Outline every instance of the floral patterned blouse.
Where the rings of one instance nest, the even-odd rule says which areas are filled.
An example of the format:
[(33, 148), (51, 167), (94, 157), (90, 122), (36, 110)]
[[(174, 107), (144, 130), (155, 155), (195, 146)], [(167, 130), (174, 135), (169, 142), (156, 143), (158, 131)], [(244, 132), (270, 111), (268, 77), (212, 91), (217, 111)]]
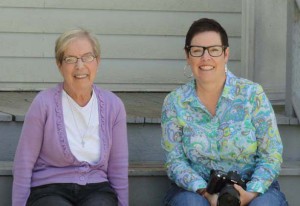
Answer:
[(240, 173), (244, 179), (248, 181), (246, 190), (254, 192), (264, 193), (279, 174), (282, 161), (282, 152), (283, 148), (274, 113), (271, 105), (261, 86), (248, 80), (236, 77), (232, 73), (228, 71), (223, 91), (218, 101), (215, 116), (211, 115), (196, 95), (195, 84), (195, 80), (193, 80), (170, 93), (165, 99), (162, 111), (162, 146), (166, 153), (166, 165), (168, 177), (179, 186), (190, 191), (195, 191), (200, 188), (206, 188), (211, 169), (220, 170), (227, 172), (231, 170)]

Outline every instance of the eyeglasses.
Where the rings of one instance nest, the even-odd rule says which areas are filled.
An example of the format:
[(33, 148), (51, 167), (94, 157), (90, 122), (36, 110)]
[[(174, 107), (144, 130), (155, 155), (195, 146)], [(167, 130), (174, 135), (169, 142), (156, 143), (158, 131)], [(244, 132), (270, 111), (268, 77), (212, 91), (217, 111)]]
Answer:
[(207, 50), (210, 56), (214, 57), (218, 57), (222, 55), (223, 51), (228, 47), (226, 46), (211, 46), (207, 47), (199, 46), (189, 46), (185, 47), (187, 48), (191, 56), (196, 57), (200, 57), (204, 55), (205, 50)]
[(70, 64), (74, 64), (78, 62), (78, 59), (82, 59), (80, 60), (85, 63), (91, 62), (97, 57), (91, 54), (87, 54), (83, 56), (78, 58), (79, 57), (71, 56), (66, 57), (63, 59), (65, 63)]

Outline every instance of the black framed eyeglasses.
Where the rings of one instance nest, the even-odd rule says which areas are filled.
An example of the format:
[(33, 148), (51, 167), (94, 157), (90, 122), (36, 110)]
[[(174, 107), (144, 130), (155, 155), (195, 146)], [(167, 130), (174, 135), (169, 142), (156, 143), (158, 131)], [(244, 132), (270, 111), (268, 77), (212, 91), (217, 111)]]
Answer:
[(87, 54), (81, 57), (69, 56), (68, 56), (63, 59), (65, 63), (69, 64), (73, 64), (77, 63), (80, 58), (81, 60), (81, 61), (85, 63), (92, 62), (96, 57), (95, 55), (91, 54)]
[(199, 46), (193, 46), (191, 45), (186, 47), (189, 52), (190, 55), (194, 57), (200, 57), (204, 55), (205, 50), (207, 50), (210, 56), (214, 57), (218, 57), (222, 55), (222, 54), (225, 50), (227, 47), (228, 46), (216, 45), (207, 47)]

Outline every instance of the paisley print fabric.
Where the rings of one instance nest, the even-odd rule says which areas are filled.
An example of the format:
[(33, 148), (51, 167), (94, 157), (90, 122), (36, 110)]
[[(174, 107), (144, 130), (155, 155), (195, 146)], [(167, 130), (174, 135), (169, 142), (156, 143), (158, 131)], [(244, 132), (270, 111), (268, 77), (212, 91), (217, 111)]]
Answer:
[(223, 91), (219, 99), (216, 110), (216, 115), (212, 116), (198, 98), (196, 94), (195, 85), (195, 79), (189, 82), (167, 95), (163, 104), (161, 122), (162, 120), (162, 146), (166, 154), (166, 165), (168, 177), (179, 186), (190, 191), (195, 191), (200, 188), (206, 188), (211, 169), (221, 170), (226, 172), (232, 170), (239, 172), (245, 180), (249, 181), (247, 184), (247, 191), (264, 193), (279, 174), (282, 161), (282, 152), (283, 148), (274, 113), (271, 105), (261, 86), (246, 79), (238, 78), (228, 71)]

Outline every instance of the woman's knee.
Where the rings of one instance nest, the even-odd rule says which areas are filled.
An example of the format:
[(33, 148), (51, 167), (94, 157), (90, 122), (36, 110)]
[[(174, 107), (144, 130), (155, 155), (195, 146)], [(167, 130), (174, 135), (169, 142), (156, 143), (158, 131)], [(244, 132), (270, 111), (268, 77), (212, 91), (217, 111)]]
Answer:
[(175, 194), (166, 201), (165, 204), (167, 206), (180, 206), (184, 205), (189, 206), (209, 206), (209, 204), (205, 197), (199, 195), (199, 194), (192, 192), (183, 190)]
[(269, 206), (288, 206), (288, 204), (286, 200), (285, 195), (280, 191), (279, 187), (270, 187), (268, 191), (265, 193), (257, 197), (250, 202), (249, 206), (262, 206), (260, 205)]
[(118, 200), (116, 195), (111, 193), (96, 193), (94, 194), (89, 196), (82, 201), (81, 201), (79, 205), (84, 206), (117, 206), (118, 204)]
[(37, 199), (32, 200), (28, 202), (26, 206), (42, 206), (40, 205), (47, 206), (51, 206), (55, 205), (64, 206), (73, 206), (73, 204), (64, 198), (60, 196), (48, 195), (46, 196), (37, 198)]

